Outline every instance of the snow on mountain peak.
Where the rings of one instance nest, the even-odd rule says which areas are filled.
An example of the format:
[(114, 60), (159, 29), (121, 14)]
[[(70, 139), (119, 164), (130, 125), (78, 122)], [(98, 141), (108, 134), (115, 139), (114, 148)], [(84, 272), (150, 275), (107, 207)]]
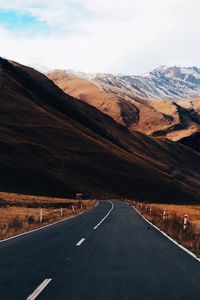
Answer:
[(148, 73), (150, 75), (148, 76), (154, 75), (158, 73), (160, 73), (166, 76), (166, 77), (176, 79), (176, 78), (181, 79), (182, 79), (193, 76), (193, 77), (200, 78), (200, 69), (199, 69), (196, 67), (188, 67), (170, 66), (161, 66)]
[(196, 67), (189, 67), (169, 66), (163, 65), (141, 76), (134, 77), (137, 81), (137, 85), (141, 87), (141, 91), (145, 94), (143, 95), (152, 98), (157, 98), (178, 99), (183, 99), (188, 98), (195, 97), (200, 95), (200, 69)]

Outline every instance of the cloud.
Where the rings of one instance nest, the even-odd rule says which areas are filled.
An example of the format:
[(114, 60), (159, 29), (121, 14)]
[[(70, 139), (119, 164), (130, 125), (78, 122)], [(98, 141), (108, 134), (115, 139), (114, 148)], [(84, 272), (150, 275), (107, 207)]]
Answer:
[(29, 65), (42, 65), (48, 68), (60, 68), (80, 70), (90, 72), (143, 73), (159, 65), (168, 64), (187, 65), (191, 64), (200, 65), (200, 43), (198, 39), (198, 30), (200, 23), (198, 15), (200, 4), (197, 0), (151, 0), (111, 0), (107, 1), (103, 0), (40, 0), (12, 0), (6, 1), (0, 0), (0, 10), (9, 10), (33, 16), (40, 22), (44, 22), (49, 29), (48, 34), (46, 28), (31, 34), (27, 28), (16, 36), (16, 31), (5, 27), (0, 23), (0, 54), (7, 57)]

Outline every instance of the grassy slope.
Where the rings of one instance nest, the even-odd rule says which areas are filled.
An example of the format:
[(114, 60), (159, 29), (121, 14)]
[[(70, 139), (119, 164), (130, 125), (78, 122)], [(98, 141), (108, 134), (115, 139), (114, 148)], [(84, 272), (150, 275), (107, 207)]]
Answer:
[[(90, 209), (96, 205), (96, 201), (90, 200), (85, 200), (81, 201), (72, 199), (57, 198), (41, 196), (26, 195), (10, 193), (0, 192), (0, 240), (4, 239), (17, 234), (31, 230), (68, 217), (74, 215), (84, 212), (86, 209)], [(42, 216), (43, 214), (42, 222), (40, 222), (40, 217), (41, 207), (42, 209)], [(73, 211), (72, 206), (75, 206)], [(62, 209), (62, 216), (61, 213), (61, 207)]]

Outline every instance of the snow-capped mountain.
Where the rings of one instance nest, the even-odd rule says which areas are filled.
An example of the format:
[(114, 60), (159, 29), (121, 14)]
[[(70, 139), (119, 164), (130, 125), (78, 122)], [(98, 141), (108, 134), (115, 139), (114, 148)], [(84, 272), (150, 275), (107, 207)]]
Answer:
[(105, 84), (117, 87), (122, 88), (135, 94), (142, 97), (157, 99), (173, 99), (175, 100), (196, 97), (200, 96), (200, 69), (193, 67), (177, 67), (175, 66), (171, 67), (161, 66), (150, 72), (140, 76), (134, 75), (119, 75), (101, 74), (97, 74), (93, 77), (93, 81), (101, 84)]
[(50, 79), (68, 94), (93, 106), (110, 116), (119, 123), (125, 126), (131, 131), (139, 131), (152, 136), (161, 137), (166, 137), (172, 140), (179, 140), (185, 137), (190, 136), (200, 131), (200, 100), (191, 98), (187, 99), (193, 95), (198, 95), (197, 90), (200, 89), (200, 78), (200, 74), (199, 70), (195, 68), (160, 67), (155, 70), (143, 76), (134, 76), (116, 75), (97, 73), (99, 74), (88, 74), (59, 70), (55, 70), (47, 74)]

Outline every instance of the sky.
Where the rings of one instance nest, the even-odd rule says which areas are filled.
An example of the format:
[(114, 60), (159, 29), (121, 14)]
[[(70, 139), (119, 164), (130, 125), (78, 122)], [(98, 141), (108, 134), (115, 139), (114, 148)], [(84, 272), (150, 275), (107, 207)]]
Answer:
[(63, 69), (87, 72), (91, 73), (98, 72), (130, 74), (142, 74), (162, 65), (193, 66), (200, 67), (200, 20), (199, 16), (200, 0), (78, 0), (0, 0), (0, 56), (37, 68), (44, 72), (53, 69)]

